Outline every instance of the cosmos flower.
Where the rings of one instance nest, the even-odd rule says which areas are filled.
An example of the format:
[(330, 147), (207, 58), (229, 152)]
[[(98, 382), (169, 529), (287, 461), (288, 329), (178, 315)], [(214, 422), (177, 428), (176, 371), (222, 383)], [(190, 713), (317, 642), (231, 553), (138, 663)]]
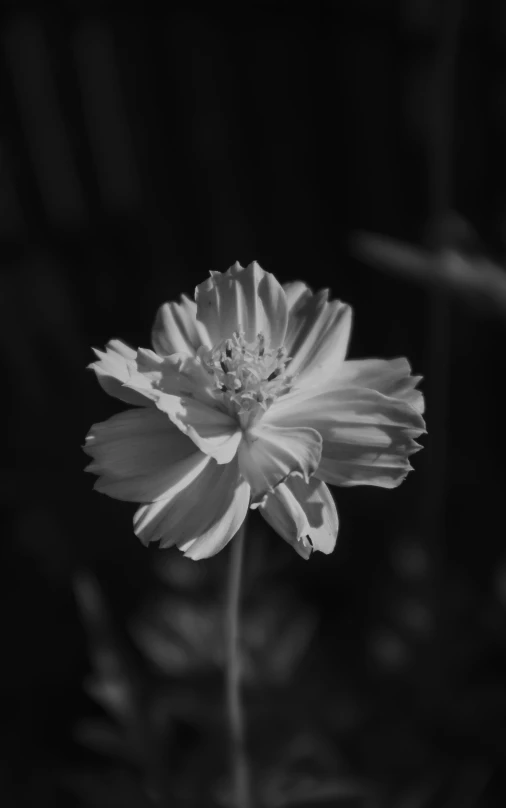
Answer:
[(94, 460), (86, 469), (99, 475), (94, 488), (112, 497), (141, 504), (134, 517), (134, 531), (144, 544), (159, 541), (161, 548), (176, 545), (191, 559), (214, 556), (234, 537), (250, 508), (258, 508), (265, 520), (306, 559), (314, 549), (330, 554), (335, 545), (338, 528), (337, 510), (327, 484), (342, 486), (372, 485), (390, 488), (398, 486), (411, 468), (408, 457), (420, 448), (415, 440), (424, 430), (422, 393), (415, 389), (420, 377), (413, 376), (405, 358), (352, 360), (345, 359), (351, 328), (351, 307), (328, 297), (328, 290), (314, 294), (302, 281), (282, 285), (255, 262), (244, 268), (237, 262), (225, 273), (215, 272), (195, 290), (195, 302), (182, 295), (180, 302), (165, 303), (158, 312), (152, 332), (153, 349), (135, 351), (116, 339), (108, 343), (105, 352), (95, 350), (98, 360), (92, 366), (104, 390), (134, 407), (90, 428), (84, 449)]

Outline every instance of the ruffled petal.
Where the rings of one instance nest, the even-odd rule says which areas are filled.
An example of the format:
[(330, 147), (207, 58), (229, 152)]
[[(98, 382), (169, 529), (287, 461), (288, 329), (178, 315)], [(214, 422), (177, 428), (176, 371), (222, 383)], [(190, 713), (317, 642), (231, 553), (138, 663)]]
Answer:
[[(363, 388), (351, 388), (336, 395), (334, 415), (330, 413), (324, 394), (321, 401), (313, 400), (314, 416), (309, 422), (317, 424), (323, 438), (322, 458), (315, 476), (329, 483), (344, 486), (365, 484), (391, 488), (398, 486), (412, 469), (408, 458), (422, 447), (413, 440), (426, 430), (421, 414), (405, 401), (388, 397), (376, 391)], [(323, 423), (327, 412), (327, 424)]]
[[(218, 464), (229, 463), (235, 455), (242, 438), (242, 432), (237, 422), (227, 413), (219, 409), (190, 398), (181, 398), (179, 409), (171, 411), (170, 416), (175, 424), (192, 440), (199, 449), (216, 460)], [(160, 399), (157, 405), (160, 409), (164, 409), (165, 399)]]
[[(288, 308), (288, 328), (290, 328), (290, 323), (292, 320), (296, 323), (296, 319), (291, 317), (291, 313), (296, 307), (300, 307), (303, 301), (312, 296), (312, 292), (306, 284), (300, 281), (295, 281), (283, 284)], [(285, 339), (286, 341), (288, 338), (288, 330)]]
[(424, 400), (422, 392), (415, 388), (422, 379), (422, 376), (412, 376), (410, 364), (406, 358), (399, 357), (389, 360), (377, 359), (347, 360), (341, 365), (334, 379), (326, 383), (339, 386), (350, 386), (363, 387), (376, 390), (390, 397), (404, 400), (417, 410), (422, 415), (424, 411)]
[(193, 442), (171, 423), (167, 416), (156, 409), (142, 408), (123, 412), (104, 422), (95, 424), (88, 433), (84, 449), (94, 460), (85, 470), (100, 475), (93, 488), (116, 499), (140, 502), (151, 502), (165, 497), (182, 483), (187, 484), (197, 475), (208, 459), (197, 448)]
[(329, 483), (345, 486), (368, 484), (391, 488), (400, 484), (412, 467), (407, 458), (421, 447), (413, 440), (425, 432), (425, 424), (421, 413), (404, 399), (392, 398), (372, 389), (349, 387), (350, 388), (325, 390), (315, 395), (291, 393), (278, 400), (264, 416), (265, 423), (280, 426), (293, 426), (303, 424), (318, 430), (323, 440), (321, 461), (315, 476)]
[(260, 421), (257, 425), (248, 431), (239, 445), (238, 457), (241, 473), (251, 486), (253, 503), (257, 503), (289, 475), (297, 472), (307, 481), (317, 468), (320, 460), (322, 442), (321, 437), (315, 429), (299, 426), (291, 427), (267, 425)]
[(136, 353), (136, 362), (128, 367), (129, 373), (128, 379), (124, 382), (124, 386), (127, 390), (132, 391), (136, 394), (156, 403), (161, 392), (169, 392), (173, 395), (178, 395), (179, 387), (176, 383), (170, 388), (166, 385), (164, 391), (160, 390), (161, 381), (163, 377), (165, 359), (150, 350), (139, 349)]
[(208, 376), (202, 368), (199, 357), (193, 357), (186, 354), (177, 354), (167, 357), (161, 357), (152, 351), (139, 349), (137, 356), (137, 369), (132, 372), (128, 387), (152, 399), (160, 411), (166, 414), (175, 425), (194, 442), (197, 447), (221, 464), (230, 462), (236, 453), (242, 435), (238, 422), (224, 410), (214, 396), (208, 383)]
[(99, 361), (90, 364), (89, 368), (93, 369), (102, 388), (109, 394), (129, 404), (144, 406), (151, 404), (142, 394), (134, 390), (127, 389), (123, 385), (129, 381), (131, 372), (136, 366), (136, 352), (119, 340), (112, 340), (107, 343), (105, 352), (93, 349)]
[(204, 326), (196, 320), (197, 306), (195, 302), (188, 299), (185, 295), (181, 295), (181, 302), (169, 302), (162, 305), (158, 310), (152, 331), (152, 343), (156, 352), (162, 356), (170, 355), (176, 353), (184, 353), (195, 355), (200, 346), (212, 347)]
[(263, 334), (271, 348), (280, 347), (284, 342), (288, 314), (286, 297), (283, 289), (273, 275), (265, 271), (254, 261), (245, 269), (237, 262), (225, 273), (213, 272), (210, 278), (196, 288), (197, 318), (205, 327), (212, 344), (216, 345), (225, 339), (232, 337), (234, 332), (243, 331), (247, 342), (254, 342), (259, 333)]
[(165, 548), (177, 544), (187, 556), (195, 560), (213, 555), (221, 550), (235, 534), (244, 520), (249, 504), (249, 487), (240, 477), (236, 462), (220, 467), (210, 458), (206, 458), (200, 474), (187, 485), (163, 500), (141, 507), (134, 516), (134, 531), (144, 544), (160, 540), (160, 547)]
[(157, 382), (152, 379), (146, 374), (133, 373), (129, 381), (125, 385), (128, 389), (132, 390), (145, 397), (150, 401), (176, 425), (180, 428), (177, 422), (177, 417), (183, 410), (182, 400), (179, 395), (166, 393), (157, 388)]
[(180, 550), (184, 552), (185, 556), (194, 560), (200, 560), (214, 555), (221, 551), (236, 534), (246, 517), (250, 501), (250, 487), (244, 480), (240, 481), (232, 492), (232, 496), (224, 497), (224, 501), (221, 518), (212, 523), (210, 527), (196, 538), (178, 545)]
[(126, 385), (132, 389), (139, 390), (156, 400), (159, 393), (172, 395), (193, 397), (211, 405), (215, 405), (217, 400), (212, 391), (211, 379), (204, 369), (200, 358), (183, 353), (178, 353), (163, 357), (148, 349), (141, 349), (137, 350), (137, 359), (136, 366), (130, 371), (130, 378)]
[(348, 423), (375, 423), (396, 426), (410, 426), (419, 435), (425, 431), (425, 423), (419, 409), (412, 406), (406, 398), (388, 396), (374, 389), (348, 385), (344, 380), (338, 385), (327, 387), (323, 382), (319, 390), (294, 390), (278, 399), (262, 417), (262, 423), (279, 426), (296, 426), (301, 424), (317, 429), (325, 440), (327, 430)]
[(351, 328), (352, 308), (338, 300), (328, 301), (328, 290), (310, 296), (299, 289), (299, 296), (290, 311), (285, 346), (292, 359), (287, 368), (287, 372), (298, 376), (297, 385), (311, 386), (317, 384), (342, 363), (346, 354)]
[(258, 507), (259, 511), (264, 518), (279, 535), (295, 548), (298, 554), (307, 560), (311, 555), (312, 549), (307, 537), (309, 528), (305, 514), (298, 501), (289, 488), (285, 483), (280, 483), (273, 493), (268, 494), (262, 503)]
[(332, 552), (335, 546), (339, 524), (337, 512), (333, 498), (326, 484), (314, 478), (307, 483), (299, 477), (292, 476), (278, 486), (273, 493), (269, 494), (259, 508), (260, 512), (269, 524), (306, 559), (311, 555), (312, 550), (317, 550), (328, 554)]

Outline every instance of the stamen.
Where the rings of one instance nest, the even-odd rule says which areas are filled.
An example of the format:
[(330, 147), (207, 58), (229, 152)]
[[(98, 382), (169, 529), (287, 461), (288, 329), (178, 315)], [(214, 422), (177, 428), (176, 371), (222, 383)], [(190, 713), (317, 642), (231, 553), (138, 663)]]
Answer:
[(246, 342), (244, 332), (235, 332), (232, 336), (203, 356), (203, 365), (209, 374), (214, 376), (217, 391), (223, 394), (223, 399), (231, 411), (237, 415), (243, 423), (248, 422), (257, 414), (267, 410), (276, 399), (290, 390), (294, 378), (285, 373), (286, 366), (290, 360), (284, 347), (270, 351), (263, 334), (258, 334), (256, 340), (250, 343)]

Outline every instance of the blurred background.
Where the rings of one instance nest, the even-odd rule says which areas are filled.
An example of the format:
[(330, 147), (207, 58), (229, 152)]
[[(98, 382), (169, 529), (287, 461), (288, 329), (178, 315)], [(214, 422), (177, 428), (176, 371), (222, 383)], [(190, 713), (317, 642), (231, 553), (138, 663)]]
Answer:
[(504, 544), (505, 431), (503, 394), (506, 296), (502, 262), (505, 236), (506, 6), (499, 0), (363, 0), (298, 4), (274, 2), (151, 5), (80, 2), (26, 4), (3, 2), (0, 13), (0, 333), (7, 406), (1, 485), (8, 529), (2, 544), (2, 650), (0, 803), (6, 807), (143, 808), (156, 805), (193, 806), (229, 806), (226, 730), (222, 708), (223, 646), (221, 619), (227, 551), (203, 563), (184, 560), (178, 552), (143, 548), (131, 530), (134, 506), (94, 493), (81, 447), (89, 426), (120, 411), (122, 404), (106, 396), (86, 366), (110, 337), (146, 348), (157, 306), (192, 290), (210, 271), (256, 260), (283, 281), (300, 279), (352, 304), (355, 315), (350, 357), (406, 355), (424, 379), (429, 433), (406, 482), (394, 492), (373, 488), (333, 489), (342, 523), (336, 551), (305, 562), (254, 516), (247, 541), (244, 604), (245, 701), (257, 803), (267, 808), (325, 806), (380, 808), (487, 808), (506, 804), (506, 552)]

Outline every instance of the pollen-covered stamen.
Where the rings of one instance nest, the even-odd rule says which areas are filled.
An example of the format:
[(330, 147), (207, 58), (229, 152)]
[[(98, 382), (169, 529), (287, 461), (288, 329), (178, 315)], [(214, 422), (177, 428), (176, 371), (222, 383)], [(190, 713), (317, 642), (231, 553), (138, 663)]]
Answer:
[(266, 410), (278, 396), (289, 391), (293, 378), (284, 372), (289, 359), (286, 351), (283, 347), (270, 351), (263, 334), (259, 334), (254, 342), (246, 342), (243, 332), (238, 332), (211, 351), (203, 360), (203, 364), (207, 371), (214, 376), (215, 388), (222, 393), (227, 404), (231, 406), (237, 415), (256, 413), (259, 409)]

